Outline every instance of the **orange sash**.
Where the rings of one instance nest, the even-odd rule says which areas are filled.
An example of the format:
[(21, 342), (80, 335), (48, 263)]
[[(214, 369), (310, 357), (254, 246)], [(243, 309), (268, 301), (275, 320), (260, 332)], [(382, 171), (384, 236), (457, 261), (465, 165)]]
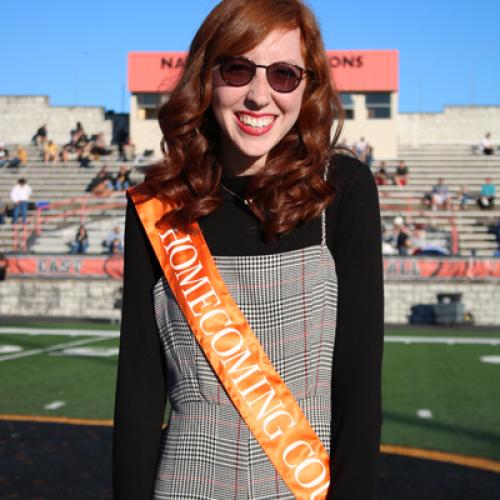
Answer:
[(194, 224), (188, 233), (172, 228), (160, 232), (154, 225), (169, 208), (158, 198), (144, 199), (136, 188), (131, 187), (128, 191), (177, 302), (198, 342), (233, 403), (281, 476), (296, 498), (315, 500), (326, 498), (330, 477), (329, 456), (288, 388), (275, 370), (245, 318), (232, 298), (220, 276), (198, 224)]

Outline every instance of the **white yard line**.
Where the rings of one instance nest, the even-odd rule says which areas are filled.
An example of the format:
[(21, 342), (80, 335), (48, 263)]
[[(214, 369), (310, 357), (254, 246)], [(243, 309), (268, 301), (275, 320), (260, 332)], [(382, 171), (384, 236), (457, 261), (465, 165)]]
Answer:
[(34, 349), (4, 356), (0, 356), (0, 362), (5, 361), (11, 360), (34, 355), (60, 350), (69, 347), (81, 346), (82, 345), (89, 344), (105, 340), (108, 338), (97, 337), (93, 337), (76, 341), (54, 345), (46, 348), (40, 349)]
[(495, 346), (500, 345), (500, 338), (469, 337), (436, 337), (414, 336), (385, 336), (385, 342), (393, 343), (418, 344), (430, 344), (465, 345), (486, 345)]
[(81, 336), (105, 337), (108, 338), (119, 337), (119, 331), (107, 330), (86, 330), (68, 329), (40, 328), (18, 327), (0, 327), (0, 334), (9, 334), (32, 335), (49, 335), (72, 336), (76, 337)]

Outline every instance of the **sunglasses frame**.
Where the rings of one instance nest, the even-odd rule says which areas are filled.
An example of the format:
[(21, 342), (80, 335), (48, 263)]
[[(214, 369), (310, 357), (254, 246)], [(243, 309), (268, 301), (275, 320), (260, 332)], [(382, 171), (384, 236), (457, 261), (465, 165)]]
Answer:
[[(268, 83), (273, 90), (279, 93), (290, 93), (296, 90), (302, 81), (307, 76), (311, 77), (315, 74), (312, 71), (291, 63), (278, 61), (269, 65), (256, 64), (255, 62), (250, 59), (243, 56), (225, 56), (218, 59), (220, 77), (229, 85), (235, 87), (242, 87), (249, 84), (255, 77), (257, 68), (262, 68), (266, 70), (266, 77)], [(292, 67), (298, 70), (299, 72), (298, 78), (295, 87), (289, 90), (279, 90), (274, 88), (270, 80), (270, 70), (277, 65), (284, 65)], [(236, 85), (226, 80), (223, 71), (223, 65), (230, 61), (241, 61), (249, 65), (252, 70), (251, 78), (245, 83), (238, 85)]]

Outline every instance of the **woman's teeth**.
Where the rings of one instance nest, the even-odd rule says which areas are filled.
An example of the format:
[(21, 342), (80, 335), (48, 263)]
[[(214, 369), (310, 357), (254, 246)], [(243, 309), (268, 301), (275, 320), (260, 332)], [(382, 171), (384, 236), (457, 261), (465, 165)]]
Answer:
[(240, 114), (238, 117), (240, 121), (246, 125), (256, 128), (261, 128), (269, 126), (274, 120), (274, 116), (259, 117), (259, 118), (244, 114)]

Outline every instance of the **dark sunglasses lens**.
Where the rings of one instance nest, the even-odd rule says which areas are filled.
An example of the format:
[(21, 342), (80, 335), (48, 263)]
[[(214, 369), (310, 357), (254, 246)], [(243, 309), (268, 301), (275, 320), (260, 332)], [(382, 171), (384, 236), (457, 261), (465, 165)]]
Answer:
[(279, 92), (290, 92), (297, 88), (301, 80), (301, 73), (299, 69), (289, 64), (281, 63), (270, 65), (268, 72), (269, 83), (273, 89)]
[(221, 75), (224, 81), (230, 85), (237, 86), (242, 86), (248, 84), (254, 76), (255, 69), (251, 62), (237, 59), (231, 59), (221, 62), (220, 69)]

